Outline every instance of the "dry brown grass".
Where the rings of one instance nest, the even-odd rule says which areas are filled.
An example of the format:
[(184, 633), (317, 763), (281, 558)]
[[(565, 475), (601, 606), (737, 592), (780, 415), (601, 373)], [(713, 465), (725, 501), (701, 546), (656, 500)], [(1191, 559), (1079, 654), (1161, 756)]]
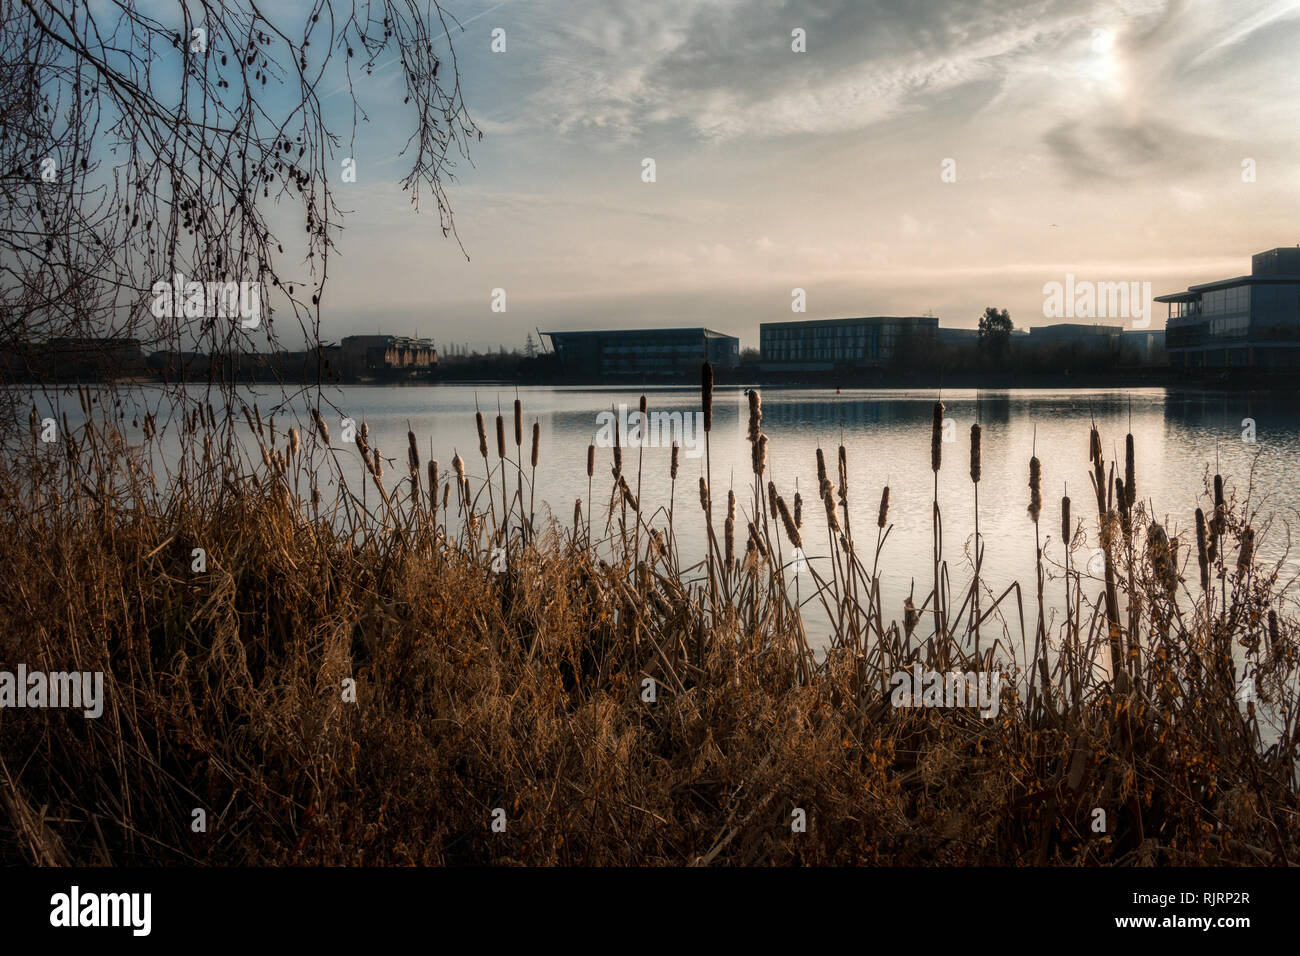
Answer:
[[(100, 864), (916, 864), (1280, 863), (1297, 860), (1297, 625), (1267, 568), (1240, 565), (1235, 542), (1247, 538), (1247, 521), (1230, 499), (1213, 511), (1207, 588), (1170, 583), (1148, 516), (1099, 471), (1099, 515), (1108, 541), (1104, 595), (1072, 564), (1068, 623), (1030, 614), (1028, 659), (1018, 660), (1021, 592), (952, 595), (936, 542), (936, 594), (918, 596), (902, 627), (878, 600), (888, 529), (882, 500), (874, 559), (853, 546), (846, 469), (821, 486), (826, 519), (775, 496), (774, 515), (756, 473), (747, 540), (721, 547), (710, 524), (708, 560), (683, 569), (668, 514), (698, 507), (691, 493), (651, 516), (619, 469), (606, 513), (568, 527), (536, 521), (518, 411), (512, 461), (499, 417), (495, 457), (480, 423), (484, 481), (429, 464), (445, 488), (424, 488), (412, 437), (408, 476), (367, 468), (369, 490), (345, 488), (328, 513), (314, 490), (338, 460), (321, 446), (325, 426), (276, 437), (250, 415), (265, 452), (247, 466), (208, 416), (189, 428), (208, 448), (167, 495), (130, 461), (106, 424), (85, 429), (60, 460), (14, 454), (0, 471), (0, 668), (104, 670), (107, 707), (98, 721), (64, 710), (0, 711), (0, 862)], [(886, 692), (889, 675), (914, 663), (971, 670), (1016, 662), (1023, 674), (992, 721), (968, 710), (894, 709)], [(833, 558), (811, 577), (836, 633), (822, 660), (810, 651), (792, 599), (791, 547), (823, 535)], [(1266, 742), (1253, 710), (1238, 707), (1232, 648), (1255, 650), (1262, 707), (1283, 715), (1280, 735)], [(1109, 646), (1125, 651), (1113, 680), (1090, 665)], [(492, 547), (507, 547), (507, 571), (492, 572)], [(207, 833), (191, 832), (192, 809), (207, 810)], [(793, 809), (807, 811), (808, 832), (791, 833)], [(491, 831), (492, 809), (506, 809), (507, 833)], [(1092, 832), (1093, 808), (1106, 810), (1107, 833)], [(207, 571), (190, 570), (196, 547), (207, 549)], [(644, 679), (656, 681), (657, 701), (642, 701)], [(342, 699), (346, 678), (356, 679), (357, 702)]]

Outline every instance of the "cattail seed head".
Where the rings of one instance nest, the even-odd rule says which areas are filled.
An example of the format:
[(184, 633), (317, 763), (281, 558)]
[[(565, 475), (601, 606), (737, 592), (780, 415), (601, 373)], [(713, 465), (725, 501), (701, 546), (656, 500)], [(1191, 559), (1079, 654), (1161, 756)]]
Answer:
[(1200, 582), (1203, 590), (1209, 590), (1209, 561), (1207, 541), (1207, 527), (1204, 513), (1201, 508), (1197, 508), (1195, 514), (1195, 521), (1198, 563), (1200, 572)]
[(878, 528), (885, 529), (888, 520), (889, 500), (890, 491), (889, 486), (885, 485), (882, 491), (878, 515)]
[(381, 478), (383, 474), (382, 460), (380, 456), (380, 452), (377, 447), (373, 449), (373, 472), (376, 478)]
[(919, 622), (920, 613), (910, 597), (904, 599), (904, 628), (905, 634), (909, 639)]
[(1135, 450), (1134, 439), (1131, 433), (1126, 436), (1125, 475), (1124, 479), (1125, 505), (1127, 509), (1131, 509), (1136, 501), (1135, 474)]
[(827, 480), (827, 475), (823, 451), (819, 446), (816, 451), (818, 482), (820, 488)]
[(1068, 549), (1072, 537), (1072, 530), (1070, 510), (1070, 498), (1067, 496), (1063, 496), (1061, 504), (1062, 510), (1062, 540)]
[(522, 408), (520, 399), (516, 398), (513, 403), (514, 419), (514, 430), (515, 442), (517, 449), (522, 445)]
[(289, 445), (291, 457), (297, 457), (300, 450), (300, 437), (298, 432), (295, 428), (291, 428), (289, 432)]
[(748, 525), (750, 540), (753, 544), (761, 557), (768, 558), (768, 551), (764, 542), (757, 530), (752, 520)]
[(847, 471), (846, 448), (841, 444), (838, 448), (838, 473), (839, 483), (838, 496), (842, 502), (846, 500), (847, 496)]
[(481, 411), (476, 411), (476, 422), (480, 453), (485, 460), (488, 456), (488, 452), (487, 439), (484, 420)]
[(408, 462), (410, 473), (413, 478), (417, 477), (419, 472), (419, 455), (417, 445), (416, 437), (413, 431), (408, 430)]
[(453, 468), (458, 482), (464, 482), (466, 479), (466, 475), (464, 462), (457, 452), (453, 459)]
[(1249, 527), (1245, 527), (1241, 533), (1237, 569), (1239, 575), (1244, 575), (1250, 571), (1252, 565), (1255, 536), (1255, 531)]
[(701, 383), (701, 398), (704, 417), (704, 429), (706, 433), (711, 431), (713, 407), (713, 371), (711, 363), (706, 361), (702, 366)]
[(971, 425), (970, 468), (970, 474), (973, 482), (978, 484), (981, 477), (981, 448), (982, 430), (980, 424), (976, 423)]
[(1041, 489), (1041, 463), (1037, 457), (1033, 456), (1030, 461), (1029, 474), (1030, 502), (1028, 508), (1029, 515), (1036, 524), (1039, 520), (1042, 506)]
[(311, 412), (319, 434), (326, 445), (330, 445), (330, 437), (328, 427), (324, 420), (317, 409), (313, 408)]
[(768, 492), (768, 505), (770, 514), (775, 515), (778, 509), (778, 497), (774, 482), (769, 480), (767, 488)]
[(753, 388), (746, 392), (749, 403), (748, 441), (757, 442), (760, 434), (762, 413), (761, 408), (761, 398), (759, 392)]
[(942, 435), (944, 406), (942, 402), (936, 401), (933, 408), (931, 452), (931, 461), (932, 471), (937, 473), (941, 469), (942, 451)]
[(733, 490), (728, 489), (727, 516), (729, 519), (734, 520), (736, 516), (736, 498)]
[(643, 426), (648, 407), (646, 394), (641, 394), (639, 402), (639, 410), (643, 420)]
[(449, 481), (448, 483), (444, 485), (443, 492), (442, 505), (444, 509), (447, 509), (449, 505), (449, 494), (451, 485)]
[(540, 433), (540, 423), (535, 421), (533, 426), (532, 435), (531, 458), (531, 467), (535, 469), (537, 467), (539, 459)]
[(437, 460), (430, 460), (427, 465), (427, 472), (431, 510), (437, 511), (438, 502), (439, 480), (439, 466)]
[(833, 496), (828, 493), (823, 496), (823, 500), (827, 516), (827, 522), (828, 526), (835, 536), (841, 535), (841, 527), (838, 518)]
[(581, 526), (582, 509), (581, 498), (575, 500), (575, 504), (573, 514), (573, 523), (575, 530)]
[(677, 479), (679, 468), (679, 459), (680, 449), (678, 444), (674, 441), (671, 446), (670, 467), (670, 478), (673, 482)]
[(706, 512), (710, 512), (710, 501), (709, 488), (705, 478), (702, 475), (699, 480), (699, 492), (702, 509)]
[(618, 485), (624, 501), (634, 512), (639, 511), (639, 506), (637, 500), (631, 491), (624, 478), (621, 475), (618, 480)]
[(800, 493), (796, 491), (794, 498), (794, 523), (796, 528), (801, 528), (802, 516), (802, 498)]
[(594, 473), (595, 447), (594, 443), (589, 444), (587, 452), (587, 466), (586, 470), (588, 478), (592, 478)]
[(496, 417), (496, 436), (498, 455), (500, 459), (504, 459), (505, 455), (505, 429), (503, 416), (499, 414)]
[(1102, 456), (1101, 442), (1098, 429), (1095, 427), (1090, 428), (1090, 439), (1089, 462), (1095, 462)]
[(729, 568), (734, 560), (734, 536), (735, 520), (733, 515), (729, 514), (724, 523), (724, 551), (726, 564)]
[(783, 497), (777, 497), (777, 510), (789, 541), (796, 548), (802, 548), (800, 532)]

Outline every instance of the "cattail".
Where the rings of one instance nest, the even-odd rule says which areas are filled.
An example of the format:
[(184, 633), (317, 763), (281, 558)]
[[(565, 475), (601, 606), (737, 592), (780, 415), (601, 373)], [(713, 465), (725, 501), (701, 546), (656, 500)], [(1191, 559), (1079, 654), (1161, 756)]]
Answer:
[(940, 470), (942, 457), (942, 435), (944, 406), (942, 402), (936, 401), (933, 408), (931, 456), (932, 471), (936, 473)]
[(1097, 461), (1102, 455), (1101, 442), (1099, 432), (1094, 425), (1090, 430), (1090, 439), (1089, 462), (1092, 463)]
[(981, 442), (982, 430), (980, 425), (976, 423), (971, 425), (970, 466), (970, 474), (973, 482), (978, 484), (981, 477)]
[(488, 455), (487, 439), (484, 419), (481, 411), (476, 411), (476, 423), (479, 442), (479, 447), (481, 456), (486, 459)]
[(613, 458), (614, 462), (613, 471), (615, 477), (621, 476), (622, 467), (622, 459), (621, 438), (619, 424), (616, 418), (614, 425), (615, 432), (613, 450)]
[(817, 467), (818, 481), (819, 487), (823, 486), (827, 480), (827, 475), (823, 451), (819, 446), (816, 451)]
[(789, 541), (796, 548), (802, 548), (801, 535), (783, 497), (777, 497), (777, 510)]
[(328, 427), (324, 420), (317, 409), (312, 408), (311, 412), (318, 431), (322, 439), (328, 447), (330, 443), (330, 437)]
[(841, 527), (837, 515), (836, 507), (832, 495), (826, 494), (823, 498), (827, 516), (828, 526), (835, 536), (841, 535)]
[(778, 508), (778, 497), (774, 482), (769, 480), (767, 488), (768, 492), (768, 499), (769, 513), (775, 515)]
[(581, 500), (580, 498), (575, 500), (575, 503), (573, 515), (573, 524), (576, 531), (581, 525), (582, 511)]
[(1072, 529), (1070, 511), (1070, 498), (1067, 496), (1063, 496), (1061, 504), (1062, 510), (1062, 541), (1068, 547), (1072, 539)]
[(1115, 475), (1115, 496), (1118, 506), (1120, 521), (1124, 536), (1131, 535), (1131, 521), (1130, 512), (1127, 506), (1126, 488), (1123, 480)]
[(362, 439), (368, 443), (369, 436), (370, 432), (368, 423), (363, 421), (360, 431)]
[(749, 403), (748, 441), (755, 442), (759, 441), (762, 414), (761, 407), (761, 398), (758, 391), (750, 388), (746, 393)]
[(373, 449), (373, 473), (376, 478), (382, 478), (383, 472), (382, 462), (379, 449), (377, 447)]
[(847, 496), (847, 472), (846, 451), (844, 445), (838, 446), (838, 465), (839, 487), (838, 494), (841, 501), (845, 501)]
[(462, 483), (466, 481), (466, 475), (464, 462), (457, 452), (453, 459), (453, 467), (458, 483)]
[(704, 429), (706, 433), (711, 431), (713, 406), (713, 370), (711, 364), (707, 361), (702, 365), (701, 392), (702, 408), (704, 416)]
[(1177, 564), (1176, 545), (1170, 542), (1163, 527), (1157, 523), (1152, 523), (1148, 531), (1148, 555), (1155, 577), (1169, 595), (1176, 589), (1177, 578), (1176, 572)]
[(595, 445), (590, 443), (587, 452), (587, 466), (586, 470), (588, 478), (592, 478), (594, 472), (595, 450)]
[(919, 622), (920, 613), (909, 596), (904, 601), (904, 626), (905, 634), (909, 639)]
[(295, 428), (291, 428), (289, 432), (289, 439), (290, 457), (297, 457), (300, 449), (300, 437), (298, 432)]
[(797, 490), (794, 496), (794, 523), (796, 528), (801, 528), (802, 518), (802, 496)]
[(1209, 589), (1209, 561), (1207, 543), (1207, 531), (1204, 513), (1201, 508), (1197, 508), (1195, 514), (1195, 522), (1198, 560), (1201, 586), (1204, 591)]
[(443, 488), (443, 492), (442, 505), (445, 511), (449, 506), (449, 496), (451, 484), (449, 481)]
[(253, 409), (256, 420), (256, 425), (259, 435), (264, 437), (263, 422), (257, 403), (254, 403)]
[(735, 520), (733, 514), (729, 514), (724, 523), (724, 545), (725, 563), (729, 568), (734, 560), (734, 534)]
[(748, 525), (750, 540), (761, 557), (768, 558), (768, 551), (752, 520)]
[(522, 408), (520, 399), (516, 398), (513, 405), (514, 415), (514, 428), (515, 442), (517, 449), (522, 445)]
[(736, 516), (736, 498), (733, 490), (729, 489), (728, 492), (727, 515), (728, 518), (734, 520)]
[(321, 500), (321, 494), (317, 485), (313, 481), (311, 488), (311, 500), (313, 507), (318, 507)]
[(1250, 570), (1252, 565), (1255, 533), (1250, 527), (1245, 527), (1241, 533), (1237, 569), (1239, 575), (1246, 575)]
[(436, 511), (439, 486), (438, 477), (439, 466), (437, 460), (430, 460), (427, 465), (427, 473), (429, 486), (430, 506), (432, 510)]
[(540, 423), (535, 421), (533, 426), (532, 435), (531, 460), (531, 467), (535, 469), (537, 467), (539, 459), (540, 435)]
[(751, 446), (752, 456), (752, 469), (754, 474), (761, 477), (765, 472), (767, 456), (767, 450), (768, 440), (766, 434), (760, 434), (758, 440)]
[(705, 478), (702, 475), (699, 480), (699, 490), (702, 509), (706, 512), (710, 512), (710, 498), (708, 485)]
[(419, 455), (417, 446), (416, 437), (413, 431), (408, 430), (408, 463), (411, 476), (414, 479), (418, 478), (419, 468)]
[(878, 528), (883, 529), (886, 527), (888, 515), (889, 503), (889, 486), (885, 485), (883, 489), (881, 497), (878, 515)]
[(498, 414), (496, 418), (496, 436), (498, 455), (499, 459), (504, 459), (505, 453), (505, 429), (503, 416)]
[(674, 441), (671, 447), (670, 468), (670, 478), (674, 481), (677, 479), (679, 467), (679, 454), (680, 450), (678, 444)]
[(1126, 436), (1125, 475), (1124, 479), (1125, 505), (1126, 509), (1131, 509), (1136, 501), (1135, 474), (1135, 462), (1134, 439), (1131, 433)]
[(1268, 651), (1271, 656), (1274, 652), (1274, 648), (1278, 645), (1279, 636), (1278, 617), (1276, 611), (1270, 607), (1268, 614), (1267, 638), (1268, 640)]
[(639, 401), (639, 410), (642, 417), (643, 428), (648, 408), (646, 394), (641, 394)]
[(1029, 487), (1031, 492), (1028, 510), (1030, 517), (1036, 524), (1039, 520), (1042, 506), (1041, 491), (1041, 461), (1035, 456), (1031, 456), (1029, 471)]
[(637, 500), (631, 491), (624, 478), (621, 475), (618, 480), (618, 486), (624, 501), (635, 513), (639, 509)]

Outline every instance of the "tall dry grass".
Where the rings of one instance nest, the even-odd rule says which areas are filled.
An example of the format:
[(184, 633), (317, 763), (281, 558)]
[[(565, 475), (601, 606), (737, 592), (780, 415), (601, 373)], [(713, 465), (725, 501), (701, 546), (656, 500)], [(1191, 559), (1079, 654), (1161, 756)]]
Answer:
[[(756, 392), (749, 417), (754, 476), (747, 506), (706, 471), (697, 503), (673, 495), (653, 511), (623, 473), (623, 448), (612, 448), (609, 505), (594, 497), (597, 449), (587, 450), (588, 501), (576, 500), (572, 527), (536, 514), (532, 489), (536, 468), (582, 466), (547, 462), (536, 424), (525, 467), (522, 406), (514, 406), (515, 456), (507, 454), (504, 415), (497, 415), (495, 456), (479, 413), (480, 477), (455, 452), (450, 472), (431, 459), (421, 472), (417, 436), (409, 434), (406, 475), (386, 471), (363, 426), (354, 448), (333, 445), (323, 417), (279, 437), (255, 408), (248, 413), (254, 457), (221, 435), (214, 414), (184, 415), (187, 457), (165, 492), (107, 422), (91, 419), (55, 456), (17, 451), (0, 464), (0, 668), (104, 670), (107, 707), (98, 721), (63, 710), (0, 711), (0, 862), (63, 864), (917, 864), (1281, 864), (1297, 860), (1297, 619), (1275, 571), (1257, 561), (1262, 526), (1215, 476), (1211, 516), (1198, 518), (1195, 546), (1175, 540), (1137, 498), (1131, 440), (1122, 478), (1090, 437), (1098, 515), (1091, 529), (1061, 510), (1070, 556), (1061, 574), (1049, 575), (1039, 526), (1046, 475), (1030, 461), (1026, 546), (1038, 549), (1035, 594), (988, 592), (978, 538), (970, 584), (955, 592), (942, 550), (938, 432), (934, 433), (934, 587), (898, 608), (883, 607), (890, 488), (881, 492), (874, 544), (855, 542), (849, 520), (849, 453), (839, 450), (836, 488), (818, 451), (821, 515), (765, 475), (768, 441)], [(939, 670), (1015, 669), (994, 720), (968, 710), (892, 707), (889, 677), (916, 663)], [(709, 549), (699, 565), (684, 566), (673, 523), (704, 522)], [(810, 600), (823, 606), (834, 631), (824, 654), (810, 648), (799, 607)], [(796, 551), (825, 536), (826, 554), (796, 574)], [(1070, 612), (1060, 621), (1044, 612), (1046, 588), (1059, 587)], [(1099, 579), (1078, 560), (1090, 541), (1105, 549)], [(351, 454), (366, 464), (362, 488), (349, 486), (342, 463)], [(972, 432), (971, 477), (979, 512), (980, 432)], [(1255, 677), (1259, 701), (1237, 702), (1243, 667)], [(704, 371), (701, 400), (711, 425), (712, 375)], [(791, 832), (793, 809), (807, 811), (808, 832)], [(491, 830), (493, 809), (506, 810), (506, 833)], [(207, 811), (207, 832), (193, 832), (194, 808)], [(334, 501), (321, 498), (327, 474), (340, 486)], [(721, 544), (713, 504), (726, 500)], [(206, 550), (206, 571), (194, 572), (194, 548)]]

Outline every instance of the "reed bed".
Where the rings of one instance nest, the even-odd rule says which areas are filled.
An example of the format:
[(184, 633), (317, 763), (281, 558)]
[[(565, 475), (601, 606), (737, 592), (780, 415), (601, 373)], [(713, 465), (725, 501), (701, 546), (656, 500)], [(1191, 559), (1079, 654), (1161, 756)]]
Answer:
[[(0, 461), (0, 667), (105, 672), (105, 712), (99, 720), (60, 710), (0, 711), (0, 862), (11, 864), (1052, 864), (1286, 864), (1298, 861), (1297, 614), (1277, 572), (1257, 559), (1267, 528), (1216, 474), (1185, 543), (1135, 494), (1138, 461), (1105, 462), (1097, 430), (1088, 437), (1097, 513), (1085, 521), (1043, 503), (1051, 476), (1037, 458), (1025, 463), (1029, 489), (983, 489), (1026, 499), (1025, 546), (1038, 549), (1035, 586), (991, 593), (977, 533), (969, 584), (955, 591), (942, 545), (940, 403), (934, 407), (934, 582), (898, 607), (883, 607), (891, 488), (881, 488), (876, 522), (857, 543), (848, 515), (853, 449), (838, 448), (835, 482), (818, 450), (820, 510), (770, 478), (760, 396), (750, 396), (753, 488), (722, 488), (710, 470), (678, 501), (676, 448), (669, 502), (647, 503), (621, 447), (587, 450), (588, 496), (574, 502), (572, 524), (534, 510), (533, 479), (547, 458), (535, 423), (525, 458), (524, 408), (514, 403), (514, 455), (508, 453), (505, 416), (477, 417), (481, 475), (454, 448), (450, 470), (431, 457), (422, 471), (418, 436), (409, 433), (405, 474), (390, 468), (362, 425), (354, 447), (334, 444), (321, 415), (278, 436), (256, 408), (244, 411), (255, 454), (232, 436), (236, 412), (179, 415), (189, 441), (165, 487), (126, 447), (113, 421), (94, 417), (51, 455), (33, 438)], [(969, 709), (894, 707), (890, 677), (918, 664), (927, 669), (1008, 673), (996, 718)], [(810, 647), (800, 606), (821, 604), (834, 631), (825, 650)], [(674, 528), (703, 522), (708, 555), (685, 566)], [(978, 516), (982, 450), (979, 426), (971, 431), (971, 503)], [(1059, 526), (1068, 553), (1063, 568), (1047, 568), (1043, 538)], [(1045, 611), (1046, 588), (1059, 588), (1069, 610), (1063, 620)], [(348, 485), (342, 461), (355, 454), (365, 466), (362, 488)], [(700, 379), (707, 436), (712, 417), (712, 373)], [(806, 546), (825, 538), (826, 557), (799, 566)], [(1242, 677), (1251, 677), (1258, 696), (1239, 701)], [(794, 809), (806, 811), (807, 832), (791, 831)], [(495, 809), (505, 810), (506, 832), (492, 829)], [(1100, 546), (1099, 569), (1083, 555)]]

